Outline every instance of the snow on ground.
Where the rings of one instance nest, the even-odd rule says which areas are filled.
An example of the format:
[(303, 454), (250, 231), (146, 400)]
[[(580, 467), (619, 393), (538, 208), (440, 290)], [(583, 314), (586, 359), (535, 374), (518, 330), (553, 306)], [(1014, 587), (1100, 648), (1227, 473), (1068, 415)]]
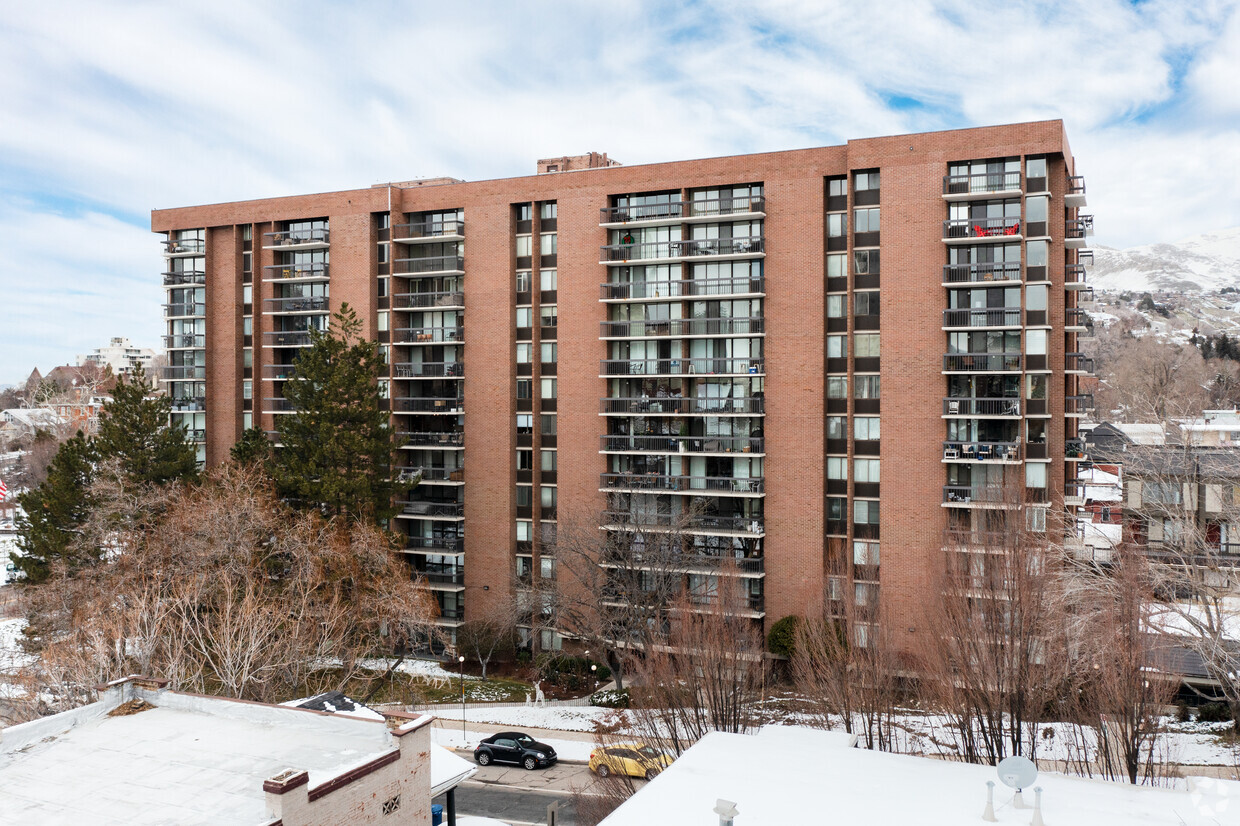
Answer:
[[(414, 659), (406, 659), (397, 667), (396, 671), (419, 678), (460, 680), (460, 673), (447, 670), (437, 661)], [(359, 666), (368, 670), (386, 672), (395, 660), (382, 658), (359, 660)], [(465, 680), (481, 680), (477, 676), (466, 674)]]
[(9, 672), (34, 664), (37, 658), (24, 652), (21, 647), (22, 633), (27, 624), (25, 619), (18, 618), (0, 619), (0, 673)]
[[(464, 736), (459, 728), (451, 726), (432, 728), (433, 743), (453, 749), (460, 748), (471, 750), (484, 738), (493, 733), (468, 729)], [(539, 737), (538, 740), (554, 748), (560, 760), (587, 762), (594, 747), (592, 741), (559, 739)], [(515, 731), (521, 728), (514, 726)]]
[[(515, 727), (530, 727), (565, 731), (594, 732), (596, 723), (611, 719), (616, 710), (586, 706), (532, 706), (507, 706), (492, 708), (469, 707), (464, 716), (467, 722)], [(440, 719), (461, 720), (461, 710), (459, 706), (454, 708), (448, 704), (434, 706), (433, 713)]]

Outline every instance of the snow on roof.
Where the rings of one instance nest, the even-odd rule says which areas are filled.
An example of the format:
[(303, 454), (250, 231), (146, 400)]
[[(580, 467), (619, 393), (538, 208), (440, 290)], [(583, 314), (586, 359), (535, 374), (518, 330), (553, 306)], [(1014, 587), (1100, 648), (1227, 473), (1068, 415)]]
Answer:
[(1117, 546), (1121, 543), (1123, 525), (1116, 523), (1104, 523), (1082, 522), (1082, 537), (1086, 543), (1094, 546), (1107, 547)]
[(338, 691), (330, 691), (308, 698), (304, 698), (281, 703), (282, 706), (309, 709), (363, 719), (383, 721), (384, 717), (378, 712)]
[[(711, 732), (603, 821), (601, 826), (643, 826), (654, 823), (674, 823), (680, 826), (717, 826), (720, 818), (713, 810), (719, 798), (736, 803), (738, 826), (783, 826), (806, 823), (864, 823), (929, 826), (953, 826), (981, 821), (989, 780), (996, 781), (994, 808), (997, 822), (1027, 825), (1033, 813), (1012, 808), (1013, 791), (999, 783), (995, 768), (884, 752), (842, 748), (839, 737), (810, 729), (766, 727), (756, 735)], [(1044, 821), (1055, 826), (1144, 826), (1148, 824), (1191, 826), (1228, 822), (1240, 808), (1240, 782), (1193, 778), (1188, 790), (1141, 787), (1041, 773), (1036, 783), (1043, 788), (1042, 805)], [(1031, 805), (1035, 796), (1026, 790), (1024, 798)]]
[(478, 770), (473, 764), (444, 747), (439, 745), (432, 745), (430, 749), (431, 765), (431, 794), (432, 798), (453, 789), (465, 780), (476, 774)]
[(146, 694), (156, 707), (123, 716), (107, 716), (116, 705), (102, 702), (3, 730), (0, 736), (0, 788), (4, 789), (5, 804), (0, 809), (0, 823), (58, 822), (215, 824), (269, 822), (263, 781), (291, 767), (308, 771), (311, 789), (398, 748), (385, 724), (308, 711), (162, 691)]
[(1160, 445), (1166, 443), (1166, 437), (1162, 424), (1154, 423), (1112, 423), (1112, 426), (1119, 430), (1136, 444), (1147, 445)]

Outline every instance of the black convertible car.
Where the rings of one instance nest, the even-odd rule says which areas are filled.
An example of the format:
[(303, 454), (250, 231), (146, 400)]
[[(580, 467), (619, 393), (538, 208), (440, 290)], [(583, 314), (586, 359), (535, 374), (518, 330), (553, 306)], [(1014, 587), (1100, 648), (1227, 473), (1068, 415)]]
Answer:
[(536, 741), (527, 734), (519, 732), (500, 732), (481, 741), (475, 749), (474, 758), (479, 765), (486, 766), (493, 762), (521, 765), (530, 770), (547, 767), (555, 764), (558, 758), (554, 749), (548, 745)]

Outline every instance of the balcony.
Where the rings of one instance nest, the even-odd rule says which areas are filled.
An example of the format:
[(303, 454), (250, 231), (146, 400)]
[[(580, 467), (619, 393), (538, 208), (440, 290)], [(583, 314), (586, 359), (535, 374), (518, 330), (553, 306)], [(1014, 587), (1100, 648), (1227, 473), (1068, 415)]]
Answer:
[(669, 261), (704, 256), (734, 258), (755, 257), (764, 253), (764, 239), (759, 236), (737, 238), (696, 239), (662, 242), (618, 244), (600, 247), (600, 263), (613, 265), (642, 262)]
[(397, 309), (419, 309), (423, 308), (442, 309), (464, 309), (464, 297), (462, 292), (414, 292), (412, 293), (399, 293), (392, 295), (392, 308)]
[(307, 330), (287, 331), (264, 332), (263, 337), (263, 347), (301, 347), (310, 346), (313, 342), (312, 332)]
[(971, 417), (1015, 418), (1021, 416), (1021, 399), (1013, 397), (1001, 397), (995, 398), (979, 397), (969, 398), (943, 398), (943, 415), (950, 417), (958, 416)]
[(1003, 486), (995, 485), (944, 485), (943, 490), (943, 505), (954, 506), (974, 504), (989, 505), (1009, 505), (1016, 507), (1021, 503), (1012, 501), (1012, 496)]
[(164, 251), (163, 254), (168, 257), (184, 257), (205, 254), (205, 239), (182, 239), (180, 240), (169, 240), (163, 242)]
[(295, 406), (289, 399), (269, 397), (263, 399), (263, 412), (280, 413), (287, 413), (298, 412)]
[(694, 516), (660, 513), (636, 513), (608, 511), (603, 514), (603, 527), (612, 530), (657, 530), (665, 528), (669, 531), (683, 531), (689, 533), (703, 533), (709, 535), (733, 535), (748, 538), (761, 538), (765, 533), (762, 519), (753, 517), (707, 514)]
[(176, 334), (172, 335), (164, 335), (163, 340), (165, 349), (196, 349), (205, 348), (205, 335), (201, 334)]
[(185, 436), (186, 441), (197, 444), (201, 443), (205, 443), (206, 437), (205, 429), (186, 429)]
[(955, 219), (944, 221), (942, 225), (942, 240), (948, 244), (971, 243), (979, 240), (991, 242), (1009, 242), (1022, 240), (1020, 218)]
[(1064, 199), (1065, 206), (1071, 208), (1078, 208), (1086, 206), (1086, 186), (1084, 176), (1069, 176), (1067, 189)]
[(1022, 445), (1018, 442), (992, 442), (946, 441), (943, 444), (943, 460), (958, 462), (1007, 463), (1020, 462), (1022, 458)]
[(397, 430), (396, 435), (403, 442), (402, 447), (411, 448), (457, 449), (464, 448), (464, 431), (429, 432)]
[(415, 553), (444, 554), (461, 554), (464, 550), (464, 539), (458, 536), (442, 536), (420, 537), (411, 536), (407, 538), (404, 551)]
[(1066, 219), (1065, 234), (1064, 246), (1069, 249), (1080, 249), (1085, 246), (1087, 237), (1093, 234), (1093, 215), (1083, 215), (1073, 219)]
[(205, 410), (205, 396), (173, 396), (171, 410), (174, 412), (200, 412)]
[(1070, 461), (1088, 461), (1088, 457), (1084, 440), (1080, 438), (1070, 438), (1065, 440), (1065, 458)]
[(693, 359), (604, 360), (600, 362), (601, 377), (608, 377), (634, 375), (655, 376), (714, 375), (765, 375), (764, 361), (760, 359), (720, 358), (691, 358)]
[(1080, 264), (1074, 264), (1065, 266), (1064, 281), (1065, 289), (1070, 290), (1080, 290), (1085, 288), (1086, 280), (1086, 270), (1084, 265)]
[(399, 397), (391, 399), (392, 411), (400, 413), (456, 414), (463, 412), (463, 402), (460, 398), (406, 397)]
[(403, 500), (396, 503), (402, 508), (397, 515), (401, 517), (407, 517), (441, 519), (464, 519), (464, 504), (457, 502), (442, 502), (419, 500)]
[(294, 365), (290, 364), (268, 364), (263, 366), (262, 371), (263, 378), (269, 380), (288, 380), (296, 377), (296, 369)]
[(1074, 307), (1068, 308), (1065, 312), (1065, 330), (1069, 332), (1075, 332), (1093, 336), (1094, 330), (1093, 320), (1084, 308)]
[(710, 477), (648, 473), (633, 473), (615, 472), (600, 474), (600, 487), (603, 491), (624, 490), (639, 492), (659, 491), (680, 493), (687, 492), (706, 492), (718, 494), (764, 494), (764, 479), (759, 477), (744, 478), (726, 477)]
[(205, 380), (205, 366), (201, 365), (184, 365), (182, 366), (165, 366), (162, 371), (162, 376), (164, 381), (196, 380)]
[(943, 177), (943, 199), (949, 201), (958, 201), (985, 198), (1019, 197), (1022, 193), (1020, 172), (998, 172), (961, 175), (949, 175)]
[(399, 478), (403, 481), (410, 481), (415, 478), (420, 478), (421, 483), (433, 484), (438, 483), (457, 484), (464, 483), (463, 468), (429, 467), (409, 467), (400, 469)]
[(460, 241), (464, 239), (465, 224), (463, 220), (440, 220), (398, 224), (394, 225), (393, 230), (392, 240), (399, 243), (440, 242)]
[(743, 196), (729, 198), (619, 207), (601, 208), (600, 213), (600, 225), (604, 227), (682, 222), (688, 223), (714, 220), (724, 216), (736, 218), (762, 218), (765, 214), (765, 198), (761, 196)]
[(983, 263), (951, 264), (943, 266), (943, 285), (979, 284), (997, 282), (1019, 282), (1023, 276), (1020, 262), (987, 262)]
[[(760, 575), (764, 573), (764, 558), (760, 556), (738, 558), (731, 556), (704, 554), (677, 554), (673, 555), (649, 554), (649, 566), (654, 568), (704, 574), (731, 573), (742, 575)], [(604, 556), (599, 563), (603, 567), (627, 569), (641, 568), (646, 560), (641, 551), (612, 552)]]
[(329, 230), (324, 228), (295, 230), (263, 233), (263, 244), (265, 249), (274, 250), (301, 250), (324, 249), (329, 246)]
[(412, 344), (430, 344), (463, 343), (463, 326), (443, 326), (416, 328), (395, 328), (392, 332), (392, 339), (393, 343)]
[(943, 355), (943, 373), (988, 373), (1021, 372), (1023, 360), (1021, 353), (959, 353)]
[(752, 277), (748, 278), (710, 278), (682, 280), (617, 283), (605, 283), (600, 285), (600, 301), (607, 302), (667, 300), (673, 298), (688, 298), (709, 297), (724, 298), (761, 296), (765, 295), (765, 277)]
[(1020, 327), (1022, 322), (1022, 311), (1020, 307), (1010, 308), (979, 308), (949, 309), (943, 311), (943, 329), (962, 328), (985, 328)]
[(393, 264), (393, 275), (417, 275), (464, 274), (464, 257), (457, 255), (438, 256), (394, 259)]
[(1093, 410), (1094, 410), (1094, 399), (1092, 394), (1083, 394), (1079, 395), (1065, 396), (1065, 415), (1069, 416), (1080, 417)]
[(713, 416), (724, 415), (763, 415), (765, 398), (761, 396), (720, 398), (716, 397), (617, 397), (600, 399), (600, 413), (604, 415), (664, 415), (668, 416), (701, 415)]
[(200, 285), (205, 284), (205, 271), (183, 271), (181, 272), (167, 272), (163, 273), (163, 286)]
[(428, 585), (455, 586), (464, 586), (464, 568), (458, 565), (427, 563), (419, 567), (415, 566), (414, 570), (416, 574), (420, 575)]
[(1064, 506), (1083, 506), (1086, 502), (1086, 486), (1084, 482), (1078, 481), (1066, 481), (1064, 489)]
[(764, 439), (741, 436), (690, 437), (646, 435), (606, 435), (600, 437), (600, 453), (710, 454), (724, 454), (739, 453), (760, 455), (764, 453)]
[(1078, 264), (1087, 268), (1094, 266), (1094, 251), (1086, 249), (1082, 249), (1077, 251), (1077, 260)]
[(393, 376), (398, 379), (445, 378), (463, 378), (463, 362), (408, 362), (406, 363), (397, 363), (393, 365)]
[(200, 317), (205, 316), (205, 303), (173, 303), (164, 306), (164, 315), (169, 318), (176, 317)]
[(608, 207), (600, 209), (600, 225), (636, 223), (665, 223), (679, 219), (684, 215), (685, 202), (675, 201), (676, 202), (644, 204), (621, 207)]
[(1065, 372), (1070, 373), (1084, 375), (1094, 375), (1094, 359), (1081, 353), (1072, 352), (1065, 354)]
[(329, 309), (329, 298), (325, 296), (305, 296), (303, 297), (293, 297), (266, 299), (263, 300), (264, 314), (326, 313)]
[(759, 317), (721, 317), (717, 318), (702, 318), (628, 321), (605, 321), (600, 323), (601, 329), (600, 338), (611, 338), (716, 337), (743, 335), (764, 335), (764, 319)]
[(310, 263), (271, 265), (263, 267), (264, 281), (272, 282), (281, 281), (320, 281), (329, 279), (329, 265), (325, 262), (314, 262)]

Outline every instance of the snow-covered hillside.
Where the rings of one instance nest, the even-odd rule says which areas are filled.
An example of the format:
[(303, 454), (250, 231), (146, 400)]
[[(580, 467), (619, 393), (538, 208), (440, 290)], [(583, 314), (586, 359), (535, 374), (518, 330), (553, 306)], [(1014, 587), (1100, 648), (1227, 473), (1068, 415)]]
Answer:
[(1096, 289), (1110, 291), (1149, 291), (1204, 292), (1217, 291), (1227, 287), (1240, 288), (1240, 227), (1207, 233), (1172, 243), (1160, 243), (1120, 250), (1100, 246), (1095, 248), (1095, 265), (1089, 275), (1089, 281)]

